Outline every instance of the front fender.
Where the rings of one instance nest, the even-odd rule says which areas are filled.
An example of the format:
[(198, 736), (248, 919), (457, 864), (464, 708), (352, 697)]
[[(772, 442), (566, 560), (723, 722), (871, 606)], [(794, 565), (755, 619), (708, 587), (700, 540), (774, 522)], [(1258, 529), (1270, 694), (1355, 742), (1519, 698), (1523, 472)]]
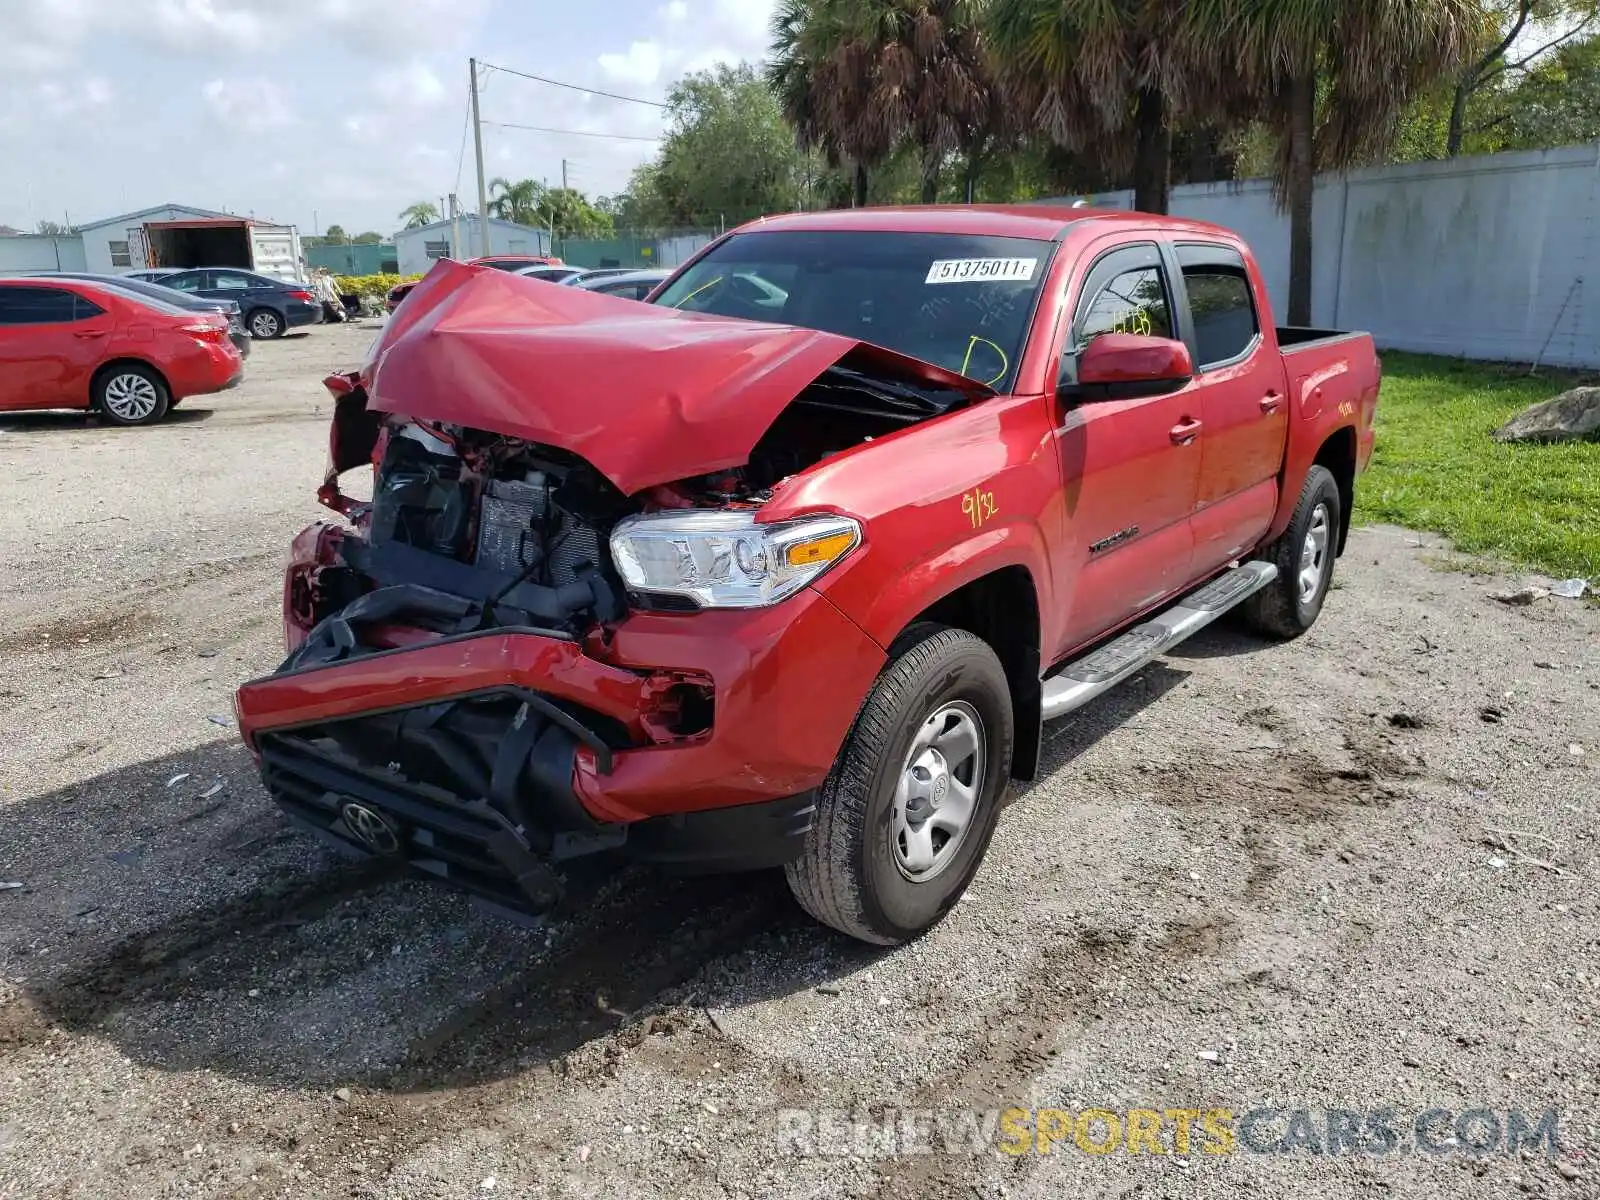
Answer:
[(830, 510), (848, 513), (863, 521), (864, 545), (815, 585), (878, 644), (886, 648), (905, 627), (935, 602), (992, 571), (1011, 566), (1025, 567), (1036, 584), (1040, 613), (1055, 612), (1044, 529), (1060, 501), (1060, 465), (1050, 436), (1046, 403), (1041, 397), (1000, 397), (829, 460), (796, 480), (770, 505), (772, 519), (802, 511)]

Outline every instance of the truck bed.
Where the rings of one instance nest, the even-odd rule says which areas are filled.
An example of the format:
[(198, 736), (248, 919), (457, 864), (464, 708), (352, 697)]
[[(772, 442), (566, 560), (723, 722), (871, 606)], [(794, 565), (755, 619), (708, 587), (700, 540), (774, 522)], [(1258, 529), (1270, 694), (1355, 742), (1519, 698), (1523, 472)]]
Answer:
[(1287, 354), (1311, 345), (1329, 343), (1343, 339), (1368, 336), (1358, 331), (1346, 331), (1311, 327), (1279, 326), (1275, 328), (1280, 351)]

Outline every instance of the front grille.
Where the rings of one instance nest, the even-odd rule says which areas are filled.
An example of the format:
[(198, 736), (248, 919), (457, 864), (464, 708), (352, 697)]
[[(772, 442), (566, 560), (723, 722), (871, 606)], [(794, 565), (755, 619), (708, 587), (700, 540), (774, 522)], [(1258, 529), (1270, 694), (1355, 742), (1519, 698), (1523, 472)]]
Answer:
[(258, 738), (263, 783), (292, 820), (348, 851), (401, 857), (412, 866), (502, 906), (521, 911), (541, 911), (553, 903), (560, 888), (548, 862), (621, 844), (623, 830), (592, 823), (570, 787), (576, 746), (589, 735), (575, 718), (532, 693), (497, 692), (264, 734)]

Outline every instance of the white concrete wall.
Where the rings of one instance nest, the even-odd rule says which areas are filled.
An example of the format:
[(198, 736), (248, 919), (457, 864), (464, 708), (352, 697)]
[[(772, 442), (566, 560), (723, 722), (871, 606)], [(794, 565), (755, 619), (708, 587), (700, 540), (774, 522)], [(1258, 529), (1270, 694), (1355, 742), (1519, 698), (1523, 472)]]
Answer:
[(83, 239), (75, 235), (59, 237), (35, 235), (0, 236), (0, 273), (56, 270), (80, 272), (86, 270)]
[[(1371, 330), (1381, 347), (1478, 358), (1582, 367), (1600, 367), (1600, 143), (1554, 149), (1374, 168), (1319, 179), (1313, 209), (1313, 324)], [(1266, 180), (1185, 186), (1173, 189), (1171, 212), (1228, 226), (1246, 238), (1258, 258), (1281, 323), (1286, 306), (1288, 283), (1288, 221), (1276, 208)], [(1128, 208), (1132, 194), (1124, 192), (1093, 198), (1095, 203)]]

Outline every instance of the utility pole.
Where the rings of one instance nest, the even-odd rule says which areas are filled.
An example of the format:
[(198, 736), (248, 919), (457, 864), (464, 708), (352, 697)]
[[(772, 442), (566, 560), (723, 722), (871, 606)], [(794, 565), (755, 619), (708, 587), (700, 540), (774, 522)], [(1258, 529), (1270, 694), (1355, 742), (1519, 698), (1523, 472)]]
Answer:
[(471, 111), (476, 159), (480, 255), (486, 256), (490, 253), (488, 229), (487, 191), (485, 180), (476, 58), (469, 58), (469, 70), (471, 94)]
[(568, 189), (568, 161), (562, 158), (562, 188), (564, 192)]

